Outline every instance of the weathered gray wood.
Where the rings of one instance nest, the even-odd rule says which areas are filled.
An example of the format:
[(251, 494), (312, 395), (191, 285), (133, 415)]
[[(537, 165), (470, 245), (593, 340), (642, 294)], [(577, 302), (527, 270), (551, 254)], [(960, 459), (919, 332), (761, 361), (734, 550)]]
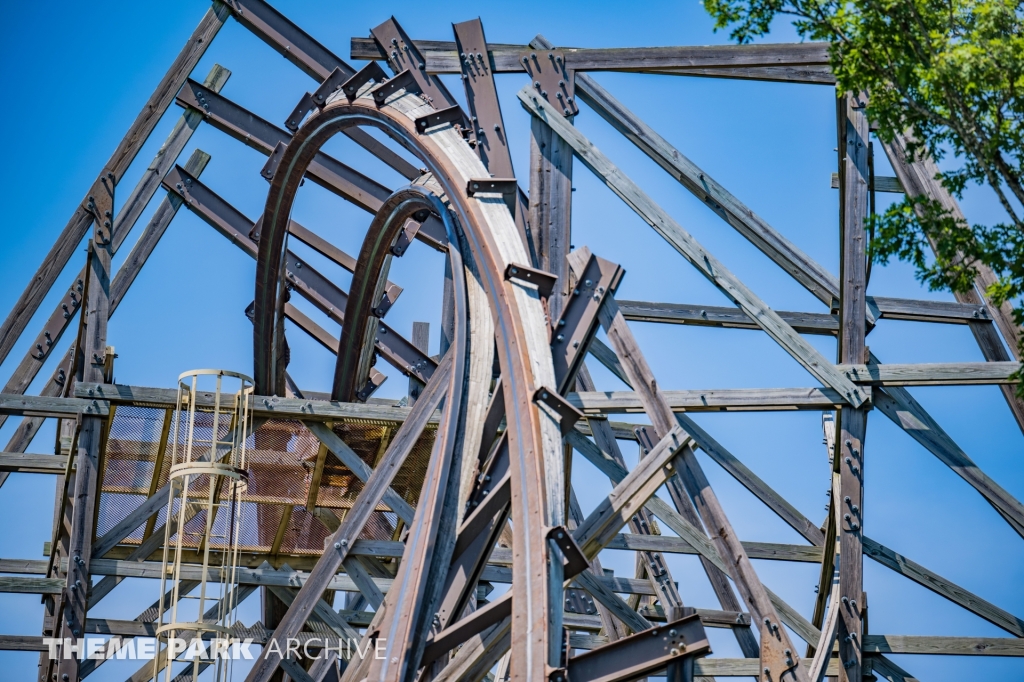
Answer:
[[(661, 323), (756, 330), (761, 328), (738, 308), (640, 301), (618, 300), (620, 309), (627, 320)], [(883, 319), (887, 319), (954, 324), (964, 324), (989, 321), (986, 307), (956, 302), (932, 301), (868, 296), (868, 302), (874, 304)], [(777, 311), (778, 315), (798, 332), (806, 334), (837, 335), (839, 327), (837, 314)]]
[[(865, 336), (866, 294), (867, 238), (865, 222), (869, 212), (869, 124), (865, 110), (865, 98), (854, 93), (838, 96), (840, 199), (840, 325), (838, 360), (843, 363), (867, 362)], [(862, 640), (864, 635), (863, 604), (863, 471), (866, 460), (864, 455), (867, 410), (844, 406), (838, 413), (838, 435), (834, 456), (834, 470), (839, 472), (839, 491), (832, 491), (840, 557), (838, 587), (843, 605), (838, 622), (839, 657), (843, 665), (839, 678), (840, 682), (861, 682), (863, 666)], [(863, 378), (863, 374), (852, 368), (845, 375)]]
[(0, 472), (15, 473), (63, 474), (66, 467), (68, 458), (62, 455), (26, 454), (20, 453), (0, 452)]
[(866, 653), (893, 654), (956, 655), (999, 656), (1024, 657), (1024, 640), (1011, 638), (959, 637), (935, 636), (884, 635), (865, 635), (863, 648)]
[(543, 120), (561, 137), (569, 143), (578, 158), (706, 277), (739, 306), (814, 376), (858, 406), (870, 400), (870, 393), (858, 387), (840, 373), (812, 346), (797, 333), (702, 246), (631, 180), (626, 176), (585, 137), (565, 122), (563, 117), (534, 96), (531, 87), (520, 90), (519, 97), (525, 109)]
[[(571, 222), (573, 155), (570, 146), (541, 120), (534, 118), (531, 123), (529, 183), (529, 221), (538, 267), (557, 276), (558, 280), (549, 301), (550, 316), (553, 321), (559, 319), (568, 293), (569, 271), (566, 259), (571, 242)], [(542, 36), (537, 36), (529, 45), (535, 49), (548, 49), (552, 45)]]
[(862, 385), (888, 386), (953, 385), (976, 385), (1014, 383), (1010, 377), (1021, 368), (1020, 362), (1007, 362), (924, 363), (914, 364), (840, 364), (836, 367), (854, 381)]
[[(904, 189), (897, 177), (875, 175), (869, 188), (877, 192), (896, 193), (904, 193)], [(840, 187), (839, 173), (831, 173), (831, 189), (837, 189)]]
[[(575, 582), (588, 591), (596, 600), (610, 611), (612, 615), (621, 621), (634, 632), (641, 632), (650, 628), (652, 624), (633, 610), (620, 598), (615, 594), (614, 589), (606, 578), (595, 576), (589, 569), (575, 577)], [(652, 596), (655, 592), (648, 582), (647, 586)], [(636, 581), (645, 583), (648, 581)]]
[[(555, 48), (547, 42), (543, 46), (489, 43), (489, 53), (496, 73), (523, 72), (519, 56), (530, 49), (557, 49), (565, 55), (566, 63), (574, 70), (657, 72), (697, 69), (712, 69), (725, 75), (733, 71), (742, 72), (748, 69), (825, 67), (829, 64), (824, 43), (803, 43), (748, 45), (726, 45), (595, 49), (564, 47)], [(425, 58), (427, 71), (431, 73), (459, 73), (459, 58), (454, 41), (414, 40), (415, 44)], [(356, 59), (382, 59), (380, 49), (373, 40), (355, 37), (351, 39), (351, 58)]]
[[(835, 390), (824, 388), (767, 388), (763, 389), (716, 389), (668, 390), (663, 393), (671, 408), (676, 412), (725, 411), (752, 411), (831, 410), (846, 403)], [(604, 392), (570, 393), (565, 397), (572, 405), (586, 414), (643, 413), (643, 406), (635, 391), (610, 391)]]
[(97, 399), (65, 398), (45, 396), (32, 396), (0, 394), (0, 413), (17, 415), (73, 418), (78, 414), (103, 417), (108, 415), (110, 404), (101, 398)]
[[(157, 86), (101, 171), (96, 183), (108, 173), (113, 173), (115, 181), (119, 181), (134, 159), (183, 84), (227, 19), (228, 11), (222, 3), (217, 2), (206, 13)], [(90, 213), (85, 210), (86, 201), (84, 197), (78, 208), (56, 241), (40, 267), (0, 328), (0, 363), (5, 359), (72, 255), (78, 248), (92, 221)]]
[[(253, 414), (261, 418), (300, 419), (308, 423), (352, 419), (368, 419), (401, 423), (407, 418), (413, 408), (398, 406), (395, 401), (376, 401), (372, 399), (366, 403), (344, 403), (333, 401), (304, 398), (283, 398), (275, 396), (254, 396)], [(174, 406), (176, 398), (176, 389), (151, 388), (114, 384), (101, 385), (97, 384), (81, 383), (76, 386), (76, 395), (89, 396), (88, 390), (94, 390), (94, 397), (99, 398), (101, 406), (110, 402), (117, 404), (142, 404), (166, 408)], [(198, 392), (197, 405), (213, 406), (213, 393)], [(438, 422), (440, 413), (434, 410), (426, 423), (433, 424)], [(1, 410), (4, 402), (0, 402)]]
[(60, 594), (64, 586), (65, 580), (62, 578), (29, 578), (6, 576), (0, 576), (0, 592), (11, 593), (44, 594)]

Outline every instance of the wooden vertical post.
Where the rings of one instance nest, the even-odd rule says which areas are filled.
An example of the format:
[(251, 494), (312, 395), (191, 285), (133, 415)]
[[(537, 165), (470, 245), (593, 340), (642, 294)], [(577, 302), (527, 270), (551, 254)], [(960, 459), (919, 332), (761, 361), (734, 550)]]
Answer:
[[(70, 539), (68, 545), (68, 564), (64, 590), (60, 596), (55, 614), (60, 621), (53, 626), (63, 639), (75, 639), (84, 636), (89, 590), (91, 586), (90, 564), (96, 512), (99, 463), (105, 420), (99, 417), (84, 417), (77, 447)], [(78, 380), (89, 382), (102, 382), (106, 381), (107, 329), (110, 306), (110, 274), (112, 254), (113, 203), (115, 175), (111, 172), (97, 180), (83, 207), (93, 216), (94, 230), (89, 246), (91, 253), (86, 285), (87, 294), (85, 328), (80, 347)], [(63, 650), (57, 664), (57, 680), (76, 682), (80, 679), (80, 661), (76, 658), (65, 657)]]
[[(558, 282), (548, 301), (550, 319), (557, 320), (561, 314), (568, 291), (568, 265), (565, 259), (570, 250), (572, 174), (573, 152), (571, 146), (542, 121), (532, 116), (530, 151), (530, 227), (536, 250), (539, 268), (558, 276)], [(554, 46), (541, 36), (537, 36), (529, 45), (536, 49), (550, 49)]]
[[(413, 322), (413, 327), (411, 341), (414, 346), (426, 355), (428, 354), (430, 326), (429, 322)], [(410, 406), (414, 404), (424, 388), (424, 384), (414, 377), (410, 376), (409, 380), (408, 403)]]
[[(841, 216), (840, 313), (839, 363), (863, 363), (868, 359), (865, 340), (866, 286), (866, 262), (865, 219), (868, 215), (869, 167), (869, 123), (865, 112), (866, 100), (860, 95), (846, 94), (839, 99)], [(840, 682), (861, 682), (863, 629), (860, 606), (863, 592), (863, 559), (862, 524), (864, 445), (867, 410), (843, 407), (839, 413), (840, 435), (834, 464), (840, 475), (840, 499), (832, 501), (839, 506), (840, 564), (839, 588), (841, 593), (839, 630)]]

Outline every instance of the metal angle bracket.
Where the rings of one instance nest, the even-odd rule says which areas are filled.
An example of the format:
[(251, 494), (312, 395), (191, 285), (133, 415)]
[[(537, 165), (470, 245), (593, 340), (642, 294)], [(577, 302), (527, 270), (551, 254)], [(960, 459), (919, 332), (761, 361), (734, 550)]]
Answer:
[(368, 91), (377, 106), (382, 106), (387, 98), (395, 92), (403, 88), (409, 91), (418, 91), (418, 87), (412, 72), (406, 70), (387, 80), (380, 83)]
[(514, 263), (510, 263), (506, 268), (504, 275), (505, 280), (515, 280), (536, 285), (540, 296), (544, 298), (550, 297), (558, 278), (553, 274), (542, 270)]
[(415, 120), (416, 131), (421, 134), (425, 133), (427, 128), (448, 123), (461, 126), (464, 119), (464, 114), (458, 105), (439, 110), (426, 116), (420, 117)]
[(424, 222), (428, 219), (429, 212), (425, 211), (415, 213), (413, 218), (408, 219), (396, 239), (390, 250), (395, 257), (400, 257), (404, 255), (415, 239)]
[(535, 393), (533, 397), (533, 401), (543, 403), (559, 414), (561, 431), (563, 435), (567, 434), (572, 431), (574, 426), (580, 419), (584, 418), (583, 414), (556, 392), (545, 387), (541, 387)]
[(575, 100), (574, 79), (574, 72), (566, 67), (564, 55), (561, 51), (553, 50), (531, 51), (522, 54), (520, 60), (533, 82), (533, 88), (544, 99), (567, 117), (573, 116), (579, 113)]
[(394, 283), (385, 287), (385, 291), (382, 295), (381, 299), (372, 311), (373, 315), (378, 318), (383, 318), (394, 304), (397, 300), (398, 296), (402, 293), (403, 289)]
[(560, 550), (566, 561), (564, 568), (564, 579), (569, 580), (589, 568), (589, 563), (570, 532), (563, 526), (554, 526), (547, 532), (547, 539), (554, 543)]
[(518, 188), (517, 182), (515, 178), (471, 178), (467, 183), (466, 195), (471, 197), (478, 193), (501, 193), (502, 197), (514, 217), (516, 214), (516, 208)]
[[(380, 65), (376, 62), (370, 62), (355, 74), (346, 80), (339, 86), (345, 96), (350, 102), (355, 99), (361, 87), (372, 80), (381, 85), (388, 80), (386, 74)], [(317, 94), (321, 94), (319, 88), (316, 94), (314, 92), (314, 99), (316, 99)], [(323, 102), (326, 103), (326, 98), (331, 93), (328, 93)]]
[(277, 169), (284, 154), (287, 149), (287, 144), (283, 142), (278, 142), (275, 148), (268, 158), (267, 162), (261, 170), (260, 175), (265, 178), (268, 182), (272, 181), (276, 173)]
[(564, 610), (569, 613), (588, 615), (596, 615), (598, 612), (592, 597), (584, 589), (574, 588), (569, 588), (564, 591)]
[(387, 380), (387, 376), (374, 368), (371, 367), (366, 384), (356, 393), (356, 399), (360, 402), (364, 402)]
[(285, 122), (285, 126), (289, 131), (293, 132), (297, 131), (307, 114), (315, 108), (317, 108), (314, 102), (313, 95), (307, 91), (299, 101)]

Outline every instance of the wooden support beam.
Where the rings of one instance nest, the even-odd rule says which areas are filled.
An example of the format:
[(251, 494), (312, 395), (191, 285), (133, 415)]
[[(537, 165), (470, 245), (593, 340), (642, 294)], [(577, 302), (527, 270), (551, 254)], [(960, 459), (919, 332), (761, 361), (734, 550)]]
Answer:
[(545, 103), (533, 95), (532, 88), (528, 87), (519, 92), (519, 97), (525, 109), (548, 124), (561, 138), (568, 142), (579, 159), (706, 277), (739, 306), (793, 357), (821, 382), (833, 388), (855, 405), (859, 406), (870, 400), (870, 393), (852, 383), (762, 301), (758, 296), (741, 282), (719, 261), (702, 246), (588, 140)]
[[(868, 216), (869, 150), (869, 124), (865, 110), (866, 102), (862, 96), (847, 93), (837, 99), (839, 130), (839, 164), (841, 184), (840, 215), (840, 261), (841, 267), (839, 363), (861, 363), (867, 361), (865, 339), (867, 241), (865, 222)], [(864, 665), (861, 645), (865, 630), (862, 614), (863, 598), (863, 497), (864, 443), (868, 411), (851, 406), (840, 409), (834, 467), (840, 476), (838, 493), (843, 498), (831, 500), (839, 521), (836, 527), (840, 548), (839, 585), (841, 600), (838, 628), (839, 655), (842, 666), (839, 682), (861, 682)]]
[[(571, 219), (573, 156), (571, 147), (544, 122), (534, 116), (531, 120), (529, 183), (529, 221), (539, 269), (555, 274), (557, 282), (548, 300), (550, 320), (558, 320), (564, 306), (569, 284), (567, 260), (571, 243)], [(535, 49), (546, 49), (552, 46), (543, 36), (538, 35), (529, 46)], [(565, 125), (572, 126), (572, 118), (564, 121)]]
[(1018, 361), (1005, 362), (943, 363), (895, 364), (867, 364), (853, 363), (836, 365), (837, 369), (843, 372), (853, 381), (861, 385), (886, 386), (964, 385), (1007, 384), (1015, 382), (1010, 377), (1022, 367)]
[(0, 452), (0, 472), (13, 473), (63, 474), (66, 468), (68, 457), (61, 455), (28, 454), (20, 453)]
[[(541, 46), (532, 45), (490, 44), (489, 57), (496, 73), (521, 73), (524, 69), (518, 57), (530, 49), (556, 49), (564, 55), (567, 66), (576, 71), (622, 71), (657, 74), (701, 76), (821, 84), (834, 84), (823, 43), (723, 46), (695, 46), (593, 49), (554, 46), (548, 43)], [(416, 40), (415, 44), (425, 58), (426, 70), (431, 73), (459, 73), (459, 54), (455, 42)], [(370, 39), (356, 37), (351, 39), (351, 59), (383, 60), (380, 47)]]
[[(619, 300), (620, 308), (627, 321), (642, 321), (646, 322), (756, 330), (761, 328), (738, 308), (730, 307)], [(974, 322), (991, 323), (984, 306), (952, 302), (918, 300), (868, 296), (868, 305), (876, 307), (880, 318), (885, 319), (967, 325)], [(777, 311), (778, 315), (799, 333), (822, 335), (837, 335), (839, 327), (837, 314)]]

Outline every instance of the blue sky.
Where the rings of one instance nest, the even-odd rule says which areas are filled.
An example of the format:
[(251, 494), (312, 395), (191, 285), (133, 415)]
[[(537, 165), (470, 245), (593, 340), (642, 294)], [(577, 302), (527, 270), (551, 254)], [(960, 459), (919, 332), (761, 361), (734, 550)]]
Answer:
[[(208, 6), (203, 2), (12, 3), (4, 8), (0, 85), (9, 104), (1, 110), (8, 160), (0, 169), (7, 224), (0, 259), (0, 312), (9, 310), (153, 88)], [(833, 88), (626, 74), (595, 74), (598, 81), (707, 172), (834, 274), (838, 272), (838, 192), (829, 188), (829, 175), (836, 170)], [(182, 210), (110, 323), (109, 342), (117, 348), (116, 378), (120, 383), (170, 387), (185, 369), (211, 366), (251, 372), (251, 327), (242, 312), (253, 297), (254, 262), (200, 220)], [(1024, 543), (972, 489), (880, 414), (870, 414), (866, 447), (865, 530), (866, 534), (1009, 611), (1024, 615)], [(555, 44), (594, 47), (652, 46), (723, 43), (699, 2), (430, 3), (319, 3), (278, 0), (272, 4), (347, 61), (350, 41), (394, 14), (413, 38), (451, 39), (451, 23), (481, 16), (489, 42), (525, 43), (541, 32)], [(573, 243), (622, 264), (626, 271), (619, 298), (728, 306), (729, 302), (579, 163), (574, 174)], [(662, 386), (669, 388), (813, 386), (818, 383), (762, 332), (635, 324), (634, 329)], [(822, 305), (583, 104), (576, 126), (773, 308), (823, 312)], [(697, 415), (700, 424), (813, 521), (823, 520), (829, 474), (818, 413)], [(979, 466), (1018, 499), (1024, 497), (1021, 434), (995, 387), (917, 388), (912, 392)], [(313, 81), (231, 19), (192, 75), (201, 81), (216, 62), (233, 71), (223, 94), (279, 126)], [(1003, 631), (865, 558), (865, 579), (872, 634), (1004, 636)], [(13, 474), (0, 490), (0, 557), (41, 558), (42, 543), (49, 539), (54, 478)], [(261, 212), (268, 185), (257, 175), (266, 158), (209, 127), (199, 127), (180, 161), (199, 147), (213, 156), (201, 180), (254, 220)], [(872, 351), (886, 362), (982, 361), (967, 327), (883, 320), (867, 339)], [(387, 322), (408, 335), (413, 321), (439, 318), (442, 258), (419, 247), (394, 265), (392, 279), (406, 287)], [(799, 537), (703, 454), (704, 468), (743, 540), (801, 542)], [(309, 182), (297, 201), (294, 218), (356, 254), (369, 216)], [(1024, 661), (994, 658), (896, 657), (921, 680), (1024, 678)], [(816, 566), (757, 561), (761, 580), (808, 616), (813, 606)], [(504, 74), (497, 83), (520, 181), (527, 177), (529, 120), (515, 96), (525, 79)], [(329, 391), (334, 357), (294, 330), (291, 373), (303, 388)], [(904, 263), (874, 268), (869, 294), (952, 300), (950, 294), (923, 290)], [(37, 596), (0, 594), (0, 633), (37, 634), (42, 618)], [(695, 557), (672, 556), (669, 563), (687, 605), (718, 608)], [(156, 585), (127, 581), (98, 608), (97, 615), (129, 619), (156, 597)], [(85, 256), (80, 250), (0, 371), (5, 382)], [(118, 206), (133, 187), (182, 111), (173, 103), (120, 185)], [(391, 187), (401, 185), (396, 175), (347, 141), (334, 140), (328, 151)], [(611, 488), (587, 462), (576, 457), (576, 491), (586, 512)], [(1000, 210), (987, 191), (970, 190), (962, 206), (975, 223), (997, 220)], [(5, 679), (32, 679), (36, 654), (0, 652)], [(716, 656), (741, 656), (734, 641), (720, 630), (709, 631)], [(396, 398), (405, 394), (406, 380), (381, 362), (390, 379), (377, 395)], [(604, 565), (632, 577), (632, 557), (606, 551)], [(347, 287), (347, 276), (298, 246), (292, 247)], [(622, 385), (591, 361), (599, 389), (612, 391)], [(121, 679), (132, 671), (111, 662), (94, 679)], [(54, 432), (48, 427), (29, 451), (51, 452)], [(830, 360), (837, 352), (831, 338), (807, 337)], [(796, 39), (790, 28), (778, 26), (771, 42)], [(121, 263), (141, 229), (137, 227), (114, 262)], [(31, 390), (37, 393), (54, 367), (49, 364)], [(12, 418), (0, 432), (4, 444), (18, 420)], [(878, 149), (878, 174), (892, 174)], [(636, 462), (635, 446), (622, 443), (628, 461)], [(433, 325), (430, 352), (437, 353), (437, 325)], [(448, 86), (462, 98), (456, 78)]]

